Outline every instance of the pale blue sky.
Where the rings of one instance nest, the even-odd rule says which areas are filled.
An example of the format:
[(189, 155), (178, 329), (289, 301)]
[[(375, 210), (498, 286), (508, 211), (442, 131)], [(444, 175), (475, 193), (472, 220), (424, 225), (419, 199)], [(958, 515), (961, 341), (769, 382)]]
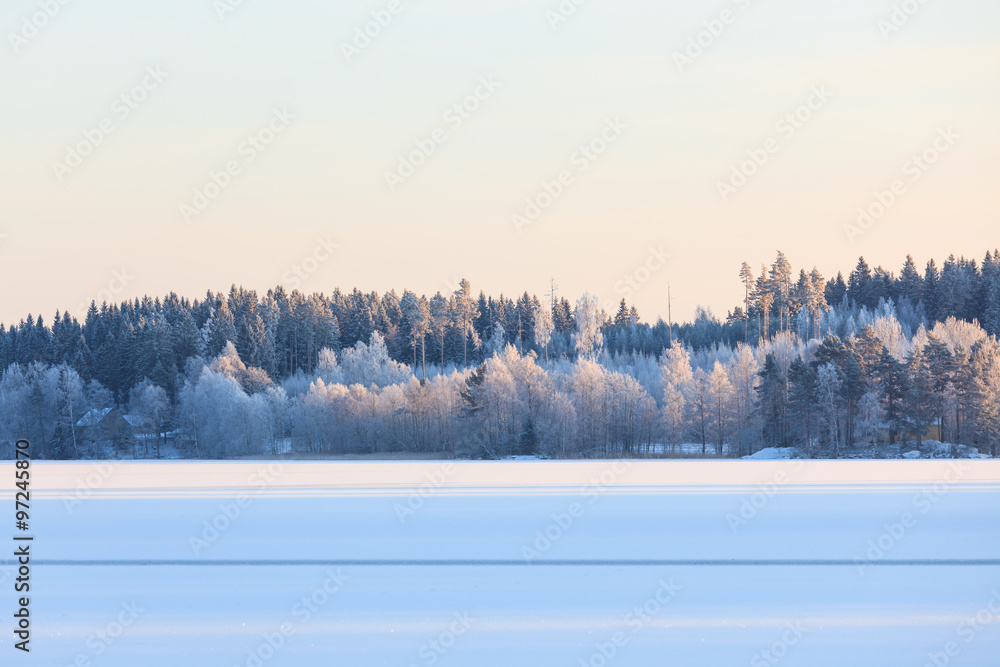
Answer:
[[(887, 40), (876, 25), (889, 17), (896, 0), (664, 2), (589, 0), (554, 31), (545, 17), (559, 2), (414, 0), (349, 64), (340, 49), (387, 2), (245, 1), (221, 20), (209, 0), (139, 3), (116, 0), (71, 0), (15, 52), (9, 40), (39, 8), (38, 1), (10, 0), (0, 14), (0, 91), (0, 206), (0, 322), (68, 309), (113, 292), (116, 298), (175, 291), (195, 298), (238, 282), (264, 292), (315, 251), (320, 238), (332, 237), (340, 248), (298, 285), (303, 290), (410, 288), (428, 294), (449, 289), (459, 276), (491, 294), (545, 293), (551, 275), (573, 299), (585, 290), (615, 302), (624, 294), (622, 279), (645, 265), (652, 248), (672, 255), (632, 296), (645, 320), (666, 314), (666, 283), (672, 283), (675, 319), (689, 319), (698, 302), (722, 315), (743, 297), (737, 274), (744, 258), (757, 268), (782, 248), (796, 268), (815, 265), (826, 275), (851, 268), (860, 254), (897, 271), (907, 251), (921, 262), (953, 253), (977, 256), (1000, 243), (1000, 126), (1000, 4), (985, 0), (930, 0)], [(405, 152), (440, 126), (448, 139), (393, 193), (383, 177)], [(517, 233), (510, 218), (562, 170), (573, 171), (573, 182), (533, 224)], [(723, 202), (716, 184), (770, 136), (780, 147), (738, 192)], [(186, 224), (178, 208), (232, 159), (242, 171), (206, 210)], [(897, 178), (907, 190), (871, 228), (850, 242), (843, 227)], [(694, 63), (679, 73), (672, 56), (726, 8), (735, 18)], [(107, 116), (115, 130), (60, 183), (52, 166)], [(627, 126), (619, 138), (581, 174), (573, 164), (574, 152), (616, 117)], [(297, 118), (250, 163), (238, 148), (282, 107)], [(959, 137), (915, 183), (903, 174), (909, 157), (933, 145), (938, 129), (950, 127)], [(832, 95), (791, 138), (776, 131), (775, 122), (807, 101), (813, 86), (825, 86)], [(442, 114), (473, 91), (484, 75), (501, 84), (459, 128), (449, 126)], [(122, 120), (111, 103), (142, 81), (147, 67), (160, 67), (168, 76)]]

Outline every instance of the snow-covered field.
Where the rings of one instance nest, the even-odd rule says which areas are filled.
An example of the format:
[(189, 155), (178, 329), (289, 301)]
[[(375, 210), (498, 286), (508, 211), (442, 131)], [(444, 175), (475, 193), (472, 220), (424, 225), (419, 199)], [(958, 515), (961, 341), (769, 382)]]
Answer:
[[(127, 666), (498, 665), (880, 665), (997, 665), (1000, 652), (1000, 461), (835, 461), (763, 460), (759, 461), (252, 462), (234, 463), (38, 463), (33, 465), (32, 653), (23, 657), (11, 647), (14, 571), (8, 558), (0, 569), (1, 664)], [(2, 496), (13, 520), (13, 465), (1, 463)]]

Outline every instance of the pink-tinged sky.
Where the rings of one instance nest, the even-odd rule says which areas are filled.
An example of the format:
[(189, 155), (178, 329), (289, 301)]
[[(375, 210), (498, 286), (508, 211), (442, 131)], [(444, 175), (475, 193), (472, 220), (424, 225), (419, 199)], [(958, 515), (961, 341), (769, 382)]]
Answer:
[[(859, 256), (897, 271), (908, 252), (921, 264), (954, 253), (977, 257), (1000, 243), (1000, 4), (984, 0), (927, 1), (911, 16), (895, 14), (891, 0), (665, 2), (588, 0), (563, 22), (551, 19), (558, 2), (431, 0), (359, 3), (247, 0), (221, 17), (210, 0), (141, 3), (107, 0), (68, 3), (42, 21), (36, 1), (11, 0), (2, 11), (0, 179), (0, 322), (65, 309), (76, 315), (89, 300), (175, 292), (193, 297), (237, 283), (263, 291), (279, 282), (308, 291), (409, 289), (430, 294), (451, 289), (461, 276), (491, 294), (545, 293), (553, 276), (567, 297), (590, 291), (609, 304), (627, 295), (647, 321), (666, 314), (666, 285), (672, 284), (674, 319), (689, 319), (698, 303), (721, 314), (741, 300), (740, 263), (769, 264), (780, 247), (796, 269), (816, 265), (826, 276), (851, 269)], [(879, 212), (879, 197), (889, 206), (867, 229), (845, 229), (861, 206)], [(367, 45), (346, 49), (374, 13), (385, 23)], [(755, 157), (748, 178), (731, 180), (732, 167)], [(399, 162), (420, 145), (429, 156), (415, 155), (413, 174)], [(699, 38), (705, 46), (678, 59)]]

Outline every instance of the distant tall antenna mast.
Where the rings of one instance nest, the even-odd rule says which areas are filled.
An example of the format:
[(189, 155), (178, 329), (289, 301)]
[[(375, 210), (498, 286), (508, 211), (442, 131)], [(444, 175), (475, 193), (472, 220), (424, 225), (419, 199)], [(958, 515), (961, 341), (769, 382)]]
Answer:
[(555, 308), (556, 292), (559, 286), (555, 283), (554, 278), (550, 278), (550, 308), (553, 312)]

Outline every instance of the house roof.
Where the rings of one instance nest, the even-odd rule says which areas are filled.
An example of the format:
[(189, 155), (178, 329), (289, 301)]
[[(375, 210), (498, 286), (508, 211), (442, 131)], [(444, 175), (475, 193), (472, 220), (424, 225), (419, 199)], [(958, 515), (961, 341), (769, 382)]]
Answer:
[(112, 410), (111, 406), (106, 408), (93, 409), (86, 413), (75, 425), (82, 427), (98, 425), (107, 415)]
[[(86, 413), (75, 425), (79, 427), (85, 427), (96, 426), (102, 423), (114, 408), (110, 407), (93, 409)], [(140, 416), (134, 415), (120, 415), (131, 427), (139, 427), (143, 425), (143, 420)]]

